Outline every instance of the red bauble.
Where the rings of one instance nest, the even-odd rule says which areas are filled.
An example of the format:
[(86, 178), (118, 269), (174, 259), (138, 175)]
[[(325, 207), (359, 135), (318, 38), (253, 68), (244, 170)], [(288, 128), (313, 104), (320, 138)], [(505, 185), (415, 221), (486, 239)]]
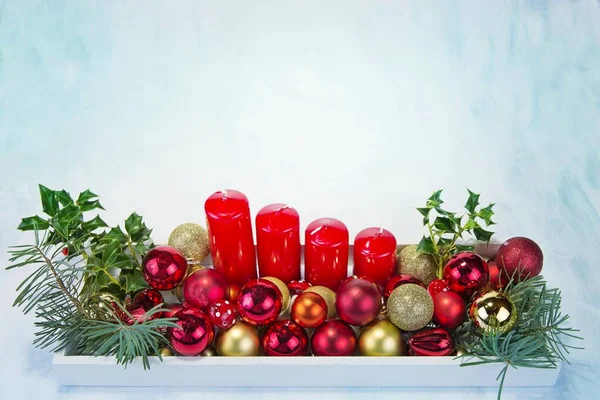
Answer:
[(330, 320), (315, 329), (311, 339), (311, 344), (313, 352), (315, 356), (351, 356), (355, 353), (357, 345), (357, 339), (354, 330), (345, 322), (338, 320)]
[(441, 328), (434, 328), (420, 331), (413, 334), (409, 340), (408, 345), (409, 349), (408, 354), (414, 356), (446, 356), (451, 355), (454, 351), (454, 342), (449, 332)]
[(339, 287), (336, 293), (336, 309), (340, 319), (352, 325), (360, 326), (367, 324), (375, 319), (381, 310), (382, 301), (382, 297), (378, 287), (370, 281), (359, 278), (352, 278), (344, 281)]
[(144, 278), (152, 288), (159, 290), (169, 290), (173, 289), (181, 283), (185, 277), (187, 269), (187, 261), (178, 251), (171, 247), (167, 246), (158, 246), (148, 252), (143, 262), (143, 270)]
[(455, 329), (463, 323), (466, 319), (467, 315), (465, 302), (461, 296), (456, 293), (449, 291), (438, 293), (434, 298), (434, 313), (433, 318), (434, 322), (442, 328), (449, 330)]
[(213, 269), (205, 268), (196, 271), (187, 277), (183, 284), (183, 296), (186, 306), (197, 308), (207, 311), (209, 306), (213, 303), (217, 301), (226, 299), (229, 293), (229, 286), (224, 276), (219, 272)]
[(237, 308), (240, 315), (243, 320), (254, 326), (262, 325), (266, 325), (276, 320), (281, 311), (282, 305), (282, 294), (275, 284), (265, 279), (251, 279), (240, 291), (237, 298)]
[(416, 284), (425, 288), (425, 285), (417, 279), (409, 275), (401, 275), (393, 276), (387, 283), (385, 287), (384, 294), (384, 299), (387, 301), (392, 291), (399, 286), (407, 283)]
[(448, 282), (451, 290), (460, 294), (469, 294), (482, 288), (489, 282), (489, 272), (487, 264), (481, 257), (474, 253), (470, 252), (462, 252), (453, 256), (447, 263), (444, 269), (444, 277)]
[(211, 343), (214, 337), (214, 328), (210, 319), (203, 311), (193, 308), (187, 308), (176, 313), (174, 317), (179, 319), (175, 323), (181, 327), (179, 328), (168, 327), (168, 333), (171, 346), (176, 352), (184, 356), (196, 356), (206, 349)]
[(489, 282), (493, 289), (498, 290), (504, 287), (508, 282), (500, 271), (496, 261), (488, 261), (488, 266), (490, 277)]
[(181, 304), (167, 304), (162, 307), (170, 310), (168, 311), (163, 312), (162, 316), (160, 317), (165, 318), (173, 318), (175, 314), (183, 309), (185, 307)]
[(268, 356), (304, 356), (308, 349), (308, 336), (306, 330), (291, 320), (274, 321), (268, 328), (262, 339), (262, 346), (264, 354)]
[(307, 289), (312, 286), (309, 282), (302, 280), (292, 280), (294, 281), (290, 281), (287, 285), (290, 292), (290, 296), (298, 295), (299, 294), (303, 292)]
[(306, 328), (315, 328), (322, 324), (326, 320), (328, 312), (328, 307), (325, 299), (320, 294), (312, 292), (303, 292), (297, 296), (293, 302), (291, 309), (291, 319), (300, 326)]
[[(135, 295), (132, 302), (126, 308), (133, 318), (131, 318), (125, 313), (122, 310), (119, 306), (115, 305), (113, 307), (116, 311), (117, 316), (124, 322), (129, 325), (133, 325), (136, 321), (139, 323), (144, 322), (144, 314), (164, 302), (163, 297), (159, 291), (152, 289), (144, 289)], [(162, 312), (157, 312), (148, 318), (148, 320), (153, 320), (162, 316)]]
[[(502, 274), (502, 283), (507, 284), (514, 274), (517, 281), (530, 278), (540, 274), (543, 266), (543, 254), (541, 249), (533, 240), (523, 237), (514, 237), (506, 241), (500, 246), (496, 255), (495, 260)], [(519, 269), (518, 276), (514, 273)]]
[(227, 296), (227, 300), (232, 301), (230, 302), (235, 303), (237, 299), (238, 293), (239, 295), (240, 286), (234, 283), (231, 283), (229, 286), (228, 294)]
[(209, 315), (214, 325), (218, 328), (223, 329), (227, 329), (234, 325), (236, 321), (237, 316), (237, 312), (234, 305), (227, 300), (221, 300), (223, 301), (218, 301), (210, 305), (209, 310)]
[(434, 297), (439, 293), (443, 292), (450, 291), (450, 287), (448, 281), (444, 279), (436, 279), (432, 281), (431, 281), (429, 285), (428, 284), (427, 289), (432, 298), (436, 298)]

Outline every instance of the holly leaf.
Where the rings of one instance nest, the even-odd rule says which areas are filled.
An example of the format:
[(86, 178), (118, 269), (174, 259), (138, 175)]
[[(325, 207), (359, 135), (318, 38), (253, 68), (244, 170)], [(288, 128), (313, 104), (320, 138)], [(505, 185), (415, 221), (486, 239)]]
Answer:
[(465, 230), (469, 231), (475, 228), (479, 228), (479, 224), (471, 217), (470, 216), (467, 222), (464, 227)]
[(473, 251), (475, 247), (476, 246), (471, 245), (467, 245), (455, 244), (456, 247), (459, 252), (466, 251)]
[(40, 184), (39, 185), (39, 189), (42, 203), (42, 207), (44, 212), (51, 217), (54, 217), (57, 212), (59, 208), (59, 204), (56, 196), (54, 191)]
[(481, 240), (487, 242), (489, 242), (493, 234), (493, 232), (485, 230), (482, 228), (474, 228), (473, 232), (477, 240)]
[(421, 253), (432, 254), (434, 254), (435, 251), (433, 243), (431, 238), (423, 236), (417, 247), (417, 251)]
[(81, 211), (77, 206), (73, 204), (69, 204), (64, 207), (57, 212), (55, 216), (56, 220), (66, 223), (68, 223), (74, 220), (81, 215)]
[(69, 193), (67, 192), (64, 189), (60, 191), (55, 191), (55, 195), (57, 199), (61, 205), (66, 206), (70, 204), (73, 204), (73, 200)]
[(31, 216), (33, 217), (22, 218), (21, 222), (17, 228), (17, 229), (22, 231), (39, 230), (45, 230), (49, 228), (49, 223), (45, 220), (38, 216)]
[(433, 207), (437, 207), (444, 203), (441, 199), (441, 194), (443, 190), (439, 190), (434, 192), (433, 193), (429, 198), (427, 202), (427, 206)]
[(98, 198), (98, 195), (92, 192), (88, 189), (83, 192), (80, 193), (77, 200), (77, 204), (80, 205), (89, 201), (90, 200)]
[(429, 207), (424, 207), (422, 208), (416, 208), (423, 217), (423, 225), (427, 225), (429, 221), (429, 215), (431, 208)]
[(120, 226), (116, 226), (112, 228), (111, 228), (109, 232), (101, 239), (104, 241), (109, 241), (116, 240), (123, 244), (127, 242), (127, 235), (121, 230)]
[(127, 254), (123, 253), (119, 253), (116, 258), (116, 259), (111, 265), (111, 267), (117, 268), (123, 271), (128, 271), (134, 269), (136, 266), (132, 257)]
[(105, 210), (104, 207), (100, 204), (99, 200), (94, 200), (92, 201), (88, 201), (81, 203), (79, 203), (79, 207), (82, 212), (93, 211), (91, 210), (98, 209)]
[(128, 234), (132, 237), (139, 233), (145, 227), (142, 220), (142, 217), (135, 212), (133, 212), (125, 221), (125, 229)]
[(479, 200), (480, 194), (477, 194), (471, 191), (467, 188), (469, 195), (469, 197), (465, 205), (465, 207), (469, 212), (470, 214), (474, 214), (476, 208), (479, 204)]
[(52, 226), (55, 230), (61, 237), (64, 241), (67, 241), (69, 237), (69, 224), (70, 223), (58, 220), (52, 222)]
[(126, 276), (125, 292), (130, 293), (136, 292), (149, 286), (145, 280), (141, 271), (136, 269), (130, 274)]
[(435, 228), (446, 232), (455, 232), (456, 230), (452, 220), (446, 217), (438, 217), (435, 219), (434, 226)]
[(107, 227), (109, 226), (101, 219), (99, 215), (93, 219), (89, 221), (87, 221), (82, 224), (82, 228), (87, 232), (91, 232), (95, 230), (95, 229)]
[(122, 251), (122, 244), (117, 240), (113, 240), (105, 246), (103, 250), (102, 255), (102, 260), (104, 264), (108, 267), (112, 267), (112, 265), (117, 259), (118, 254)]
[(492, 203), (486, 207), (481, 209), (478, 214), (485, 222), (486, 226), (488, 226), (494, 224), (491, 219), (492, 218), (494, 214), (493, 209), (494, 203)]

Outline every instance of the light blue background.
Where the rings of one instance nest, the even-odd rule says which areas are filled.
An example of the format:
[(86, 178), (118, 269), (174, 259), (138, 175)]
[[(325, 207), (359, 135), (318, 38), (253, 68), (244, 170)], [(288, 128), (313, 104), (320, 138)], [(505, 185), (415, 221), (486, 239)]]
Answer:
[[(102, 196), (107, 222), (116, 223), (134, 209), (146, 217), (157, 242), (164, 242), (173, 227), (188, 220), (202, 222), (202, 201), (217, 188), (236, 187), (249, 195), (253, 212), (269, 202), (287, 201), (300, 211), (304, 228), (312, 219), (326, 215), (341, 218), (355, 235), (363, 227), (381, 225), (393, 231), (401, 242), (416, 242), (421, 234), (418, 214), (414, 211), (434, 189), (444, 188), (449, 207), (457, 209), (464, 203), (465, 186), (482, 193), (482, 200), (497, 202), (497, 241), (521, 234), (535, 239), (545, 251), (544, 275), (565, 293), (564, 308), (585, 337), (586, 352), (575, 352), (554, 388), (507, 389), (504, 398), (586, 399), (596, 397), (600, 371), (599, 251), (600, 243), (600, 7), (598, 1), (306, 1), (298, 2), (104, 1), (0, 1), (0, 248), (29, 241), (30, 237), (15, 230), (20, 217), (39, 212), (37, 182), (75, 192), (89, 187)], [(463, 389), (334, 390), (314, 389), (218, 391), (139, 389), (59, 389), (51, 376), (50, 354), (30, 347), (33, 334), (32, 318), (10, 308), (16, 285), (25, 275), (25, 271), (0, 272), (0, 385), (3, 398), (70, 399), (242, 399), (316, 398), (355, 399), (495, 398), (495, 390)]]

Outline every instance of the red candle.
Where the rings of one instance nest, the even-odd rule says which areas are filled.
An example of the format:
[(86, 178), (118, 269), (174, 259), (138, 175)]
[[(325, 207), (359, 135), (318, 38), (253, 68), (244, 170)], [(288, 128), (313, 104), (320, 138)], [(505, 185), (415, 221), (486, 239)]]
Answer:
[(369, 278), (384, 288), (388, 281), (393, 274), (396, 261), (396, 249), (397, 243), (393, 234), (387, 230), (373, 227), (365, 229), (359, 232), (355, 238), (353, 254), (354, 258), (354, 265), (353, 274), (357, 276), (361, 276)]
[(223, 274), (229, 282), (242, 286), (249, 280), (257, 277), (255, 252), (248, 199), (243, 193), (235, 190), (226, 190), (213, 193), (205, 202), (205, 209), (212, 257), (215, 269)]
[(285, 204), (271, 204), (261, 209), (256, 216), (257, 251), (260, 276), (270, 276), (278, 278), (287, 284), (293, 280), (299, 280), (301, 276), (300, 265), (301, 252), (300, 248), (299, 215), (295, 209)]
[(339, 220), (331, 218), (322, 218), (314, 221), (306, 227), (305, 236), (305, 270), (306, 280), (313, 285), (318, 285), (325, 286), (335, 291), (339, 285), (347, 276), (347, 271), (349, 247), (349, 235), (347, 227)]

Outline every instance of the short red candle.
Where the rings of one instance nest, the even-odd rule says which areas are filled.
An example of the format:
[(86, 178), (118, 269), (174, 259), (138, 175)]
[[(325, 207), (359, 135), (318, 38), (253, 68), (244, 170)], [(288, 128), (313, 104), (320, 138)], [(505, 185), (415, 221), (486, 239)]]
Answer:
[(387, 230), (380, 228), (368, 228), (359, 232), (355, 238), (353, 251), (354, 263), (353, 275), (369, 278), (384, 288), (388, 281), (393, 274), (396, 260), (396, 249), (397, 243), (393, 234)]
[(300, 266), (301, 250), (300, 246), (299, 215), (295, 209), (285, 204), (271, 204), (261, 209), (256, 216), (257, 251), (258, 257), (259, 273), (261, 277), (270, 276), (278, 278), (287, 284), (293, 280), (299, 280), (301, 276)]
[(250, 279), (257, 278), (256, 261), (248, 199), (243, 193), (235, 190), (226, 190), (213, 193), (205, 202), (205, 207), (211, 252), (214, 268), (223, 274), (229, 282), (242, 286)]
[(314, 221), (307, 226), (305, 233), (305, 270), (306, 280), (313, 285), (325, 286), (335, 291), (341, 282), (347, 277), (347, 273), (349, 246), (349, 235), (347, 227), (339, 220), (331, 218), (322, 218)]

